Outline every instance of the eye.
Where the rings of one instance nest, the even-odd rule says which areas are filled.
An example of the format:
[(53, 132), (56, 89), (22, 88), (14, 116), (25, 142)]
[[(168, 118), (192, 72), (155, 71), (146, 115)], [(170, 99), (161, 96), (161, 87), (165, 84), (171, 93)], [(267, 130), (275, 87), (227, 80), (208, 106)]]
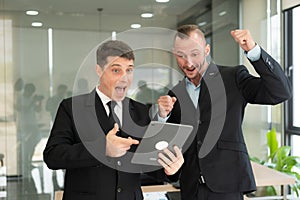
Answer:
[(176, 56), (180, 58), (185, 58), (186, 56), (185, 55), (181, 53), (177, 53)]
[(197, 52), (194, 53), (193, 54), (192, 52), (191, 57), (195, 57), (199, 56), (199, 53)]
[(133, 68), (129, 68), (125, 71), (127, 71), (127, 74), (129, 74), (133, 73)]
[(117, 68), (113, 68), (112, 71), (114, 73), (119, 73), (121, 71)]

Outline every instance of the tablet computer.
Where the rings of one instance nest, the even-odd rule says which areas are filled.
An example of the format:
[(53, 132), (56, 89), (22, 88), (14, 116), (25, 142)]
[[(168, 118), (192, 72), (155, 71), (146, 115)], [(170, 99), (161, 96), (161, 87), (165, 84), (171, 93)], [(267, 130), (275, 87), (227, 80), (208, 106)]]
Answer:
[(190, 125), (177, 124), (155, 121), (151, 121), (147, 128), (145, 133), (132, 158), (131, 162), (135, 164), (153, 165), (160, 166), (157, 160), (158, 153), (164, 149), (168, 147), (172, 152), (174, 144), (180, 148), (182, 147), (190, 135), (193, 129), (194, 128)]

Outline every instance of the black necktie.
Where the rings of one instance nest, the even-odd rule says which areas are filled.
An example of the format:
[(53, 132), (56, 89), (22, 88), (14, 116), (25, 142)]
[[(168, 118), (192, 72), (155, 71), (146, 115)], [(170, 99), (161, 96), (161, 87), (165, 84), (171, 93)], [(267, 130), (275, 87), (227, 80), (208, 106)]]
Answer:
[(110, 101), (107, 103), (109, 110), (109, 120), (112, 124), (116, 123), (120, 126), (118, 127), (121, 127), (120, 121), (119, 119), (114, 111), (114, 109), (117, 103), (114, 101)]

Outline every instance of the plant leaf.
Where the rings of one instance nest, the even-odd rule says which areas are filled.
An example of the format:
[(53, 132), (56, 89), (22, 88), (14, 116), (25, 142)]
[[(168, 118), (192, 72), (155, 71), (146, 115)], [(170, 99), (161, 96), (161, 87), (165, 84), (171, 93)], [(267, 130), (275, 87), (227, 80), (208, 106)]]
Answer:
[(296, 167), (297, 163), (297, 157), (295, 156), (288, 156), (283, 160), (284, 166), (283, 171), (288, 172), (292, 172), (293, 167)]
[(297, 197), (299, 197), (299, 187), (298, 187), (295, 185), (290, 185), (291, 189), (295, 192)]
[(291, 146), (282, 146), (276, 150), (274, 154), (274, 158), (273, 160), (274, 162), (276, 158), (276, 169), (279, 171), (283, 171), (286, 164), (285, 161), (285, 159), (289, 156), (291, 148), (289, 147)]
[(251, 161), (258, 163), (262, 165), (264, 165), (265, 161), (260, 159), (257, 157), (249, 157)]
[(276, 190), (274, 186), (267, 186), (266, 191), (267, 196), (276, 196), (277, 194)]
[(278, 143), (277, 139), (276, 132), (275, 128), (272, 128), (267, 134), (267, 138), (268, 146), (270, 151), (270, 155), (269, 156), (273, 162), (275, 152), (278, 148)]

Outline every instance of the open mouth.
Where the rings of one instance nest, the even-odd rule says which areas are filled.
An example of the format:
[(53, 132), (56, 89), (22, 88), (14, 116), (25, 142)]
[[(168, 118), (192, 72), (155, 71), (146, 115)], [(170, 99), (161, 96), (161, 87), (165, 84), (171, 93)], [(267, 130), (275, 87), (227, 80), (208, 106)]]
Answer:
[(197, 68), (193, 67), (185, 67), (185, 70), (189, 72), (192, 72)]
[(197, 68), (187, 68), (188, 71), (193, 71)]
[(117, 94), (121, 94), (125, 93), (126, 87), (116, 87), (115, 90)]

